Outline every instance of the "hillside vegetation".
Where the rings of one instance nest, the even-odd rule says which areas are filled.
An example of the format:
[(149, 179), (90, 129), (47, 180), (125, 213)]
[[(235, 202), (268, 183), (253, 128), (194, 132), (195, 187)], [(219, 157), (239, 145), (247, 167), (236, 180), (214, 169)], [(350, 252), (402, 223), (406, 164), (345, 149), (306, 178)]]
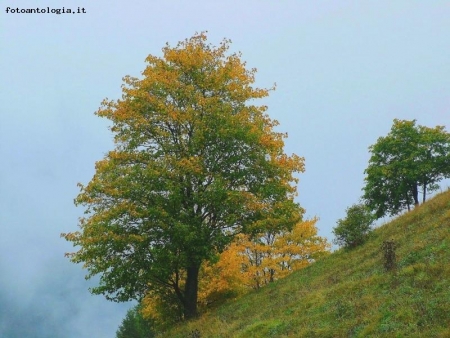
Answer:
[[(183, 323), (158, 336), (163, 337), (322, 337), (450, 337), (450, 190), (436, 196), (419, 207), (374, 230), (365, 244), (352, 250), (340, 250), (289, 276), (257, 291), (245, 295), (205, 314), (199, 319)], [(396, 243), (397, 269), (391, 272), (386, 272), (383, 265), (382, 242), (390, 239)]]

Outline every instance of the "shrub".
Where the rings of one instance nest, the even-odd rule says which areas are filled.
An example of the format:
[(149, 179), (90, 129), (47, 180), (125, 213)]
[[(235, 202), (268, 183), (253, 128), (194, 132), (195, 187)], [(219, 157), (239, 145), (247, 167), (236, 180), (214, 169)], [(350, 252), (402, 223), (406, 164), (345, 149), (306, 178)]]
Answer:
[(333, 229), (333, 233), (335, 236), (334, 243), (342, 247), (353, 248), (362, 244), (371, 230), (371, 226), (375, 220), (374, 216), (366, 206), (362, 204), (355, 204), (345, 210), (347, 214), (346, 218), (337, 220), (337, 226)]

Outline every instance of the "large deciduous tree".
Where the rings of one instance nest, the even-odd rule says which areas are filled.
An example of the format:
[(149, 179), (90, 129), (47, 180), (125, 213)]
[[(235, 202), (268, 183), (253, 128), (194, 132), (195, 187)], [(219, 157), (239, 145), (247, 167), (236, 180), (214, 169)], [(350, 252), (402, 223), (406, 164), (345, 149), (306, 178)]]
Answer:
[(255, 100), (267, 96), (270, 90), (253, 87), (255, 69), (248, 70), (238, 54), (228, 54), (230, 40), (225, 40), (217, 47), (209, 44), (205, 33), (200, 33), (173, 46), (165, 45), (162, 57), (149, 55), (146, 60), (148, 64), (141, 79), (125, 76), (122, 99), (115, 101), (105, 100), (96, 114), (112, 121), (111, 130), (114, 134), (115, 148), (97, 162), (95, 175), (87, 185), (80, 185), (80, 193), (74, 202), (85, 207), (85, 215), (78, 224), (81, 230), (61, 235), (80, 249), (68, 255), (74, 263), (83, 263), (88, 272), (86, 278), (100, 274), (99, 285), (91, 290), (94, 294), (104, 294), (109, 300), (120, 301), (140, 299), (147, 294), (175, 297), (183, 309), (183, 318), (188, 319), (196, 316), (200, 265), (222, 251), (240, 233), (256, 234), (271, 229), (290, 229), (301, 219), (303, 210), (294, 200), (297, 180), (293, 175), (304, 170), (303, 158), (286, 155), (283, 150), (285, 134), (273, 131), (278, 121), (270, 119), (266, 112), (267, 107), (254, 105)]
[(379, 138), (375, 144), (368, 148), (372, 152), (368, 167), (365, 171), (366, 177), (366, 184), (364, 188), (364, 198), (368, 207), (373, 210), (378, 218), (388, 215), (394, 215), (405, 209), (410, 210), (412, 205), (419, 205), (419, 194), (422, 193), (422, 202), (425, 202), (427, 193), (438, 189), (437, 183), (444, 178), (450, 177), (450, 134), (446, 132), (443, 126), (432, 128), (416, 125), (416, 120), (409, 121), (395, 119), (390, 132), (387, 136)]

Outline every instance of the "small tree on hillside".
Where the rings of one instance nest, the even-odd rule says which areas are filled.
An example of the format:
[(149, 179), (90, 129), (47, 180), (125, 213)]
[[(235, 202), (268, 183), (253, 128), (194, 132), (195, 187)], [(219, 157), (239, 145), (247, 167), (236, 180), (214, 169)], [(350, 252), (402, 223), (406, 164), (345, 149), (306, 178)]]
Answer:
[(427, 194), (439, 188), (437, 183), (444, 178), (450, 177), (450, 134), (446, 132), (444, 126), (438, 126), (434, 128), (430, 128), (423, 126), (417, 126), (415, 120), (409, 121), (395, 119), (390, 132), (386, 137), (380, 137), (375, 144), (369, 147), (372, 154), (368, 167), (365, 171), (366, 177), (363, 197), (367, 206), (380, 218), (386, 215), (395, 215), (405, 209), (410, 210), (412, 206), (419, 205), (419, 194), (422, 193), (422, 203), (425, 202)]
[(363, 243), (371, 230), (371, 226), (375, 219), (368, 208), (362, 204), (355, 204), (346, 209), (347, 216), (343, 219), (338, 219), (336, 228), (333, 228), (333, 233), (336, 237), (333, 242), (338, 245), (349, 248), (353, 248)]

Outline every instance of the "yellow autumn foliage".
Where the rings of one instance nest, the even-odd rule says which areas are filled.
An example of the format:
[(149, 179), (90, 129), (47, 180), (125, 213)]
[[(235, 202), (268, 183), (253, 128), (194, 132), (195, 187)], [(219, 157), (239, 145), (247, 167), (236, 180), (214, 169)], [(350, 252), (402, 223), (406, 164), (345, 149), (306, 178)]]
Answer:
[[(261, 234), (252, 239), (247, 235), (240, 234), (220, 255), (216, 263), (207, 262), (201, 267), (198, 300), (200, 307), (204, 309), (231, 297), (236, 297), (245, 293), (250, 290), (259, 288), (271, 282), (285, 277), (291, 273), (307, 266), (320, 257), (329, 254), (330, 245), (325, 239), (317, 235), (317, 217), (309, 220), (298, 222), (291, 231)], [(157, 316), (155, 307), (152, 313)]]

